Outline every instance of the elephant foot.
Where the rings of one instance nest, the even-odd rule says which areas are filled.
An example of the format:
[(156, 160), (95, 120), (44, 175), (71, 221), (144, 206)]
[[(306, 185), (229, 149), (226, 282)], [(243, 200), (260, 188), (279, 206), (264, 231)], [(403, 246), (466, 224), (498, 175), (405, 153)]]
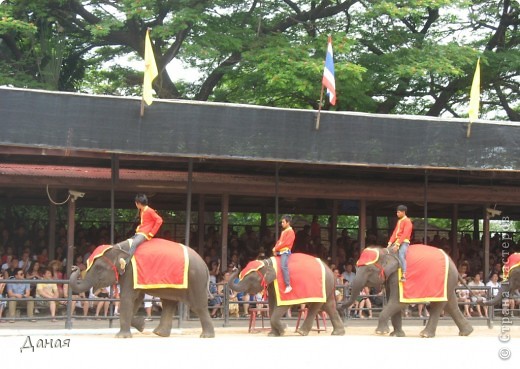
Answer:
[(426, 330), (424, 330), (420, 332), (420, 337), (427, 338), (431, 338), (435, 337), (435, 333), (430, 332)]
[(302, 336), (306, 336), (310, 333), (308, 331), (304, 331), (300, 329), (299, 329), (295, 331), (297, 332), (296, 333), (300, 334)]
[(333, 336), (341, 336), (345, 335), (345, 329), (334, 329), (331, 334)]
[(389, 329), (376, 329), (375, 333), (378, 335), (385, 335), (389, 333)]
[(202, 332), (200, 336), (200, 338), (213, 338), (215, 337), (215, 333), (213, 332)]
[(119, 331), (115, 336), (115, 338), (132, 338), (132, 335), (130, 331)]
[(269, 331), (267, 335), (270, 337), (280, 337), (281, 335), (280, 333), (274, 330), (270, 330), (272, 331)]
[(134, 317), (132, 320), (132, 327), (136, 328), (139, 332), (143, 332), (144, 330), (145, 324), (144, 317)]
[(474, 330), (473, 327), (469, 327), (469, 328), (459, 331), (459, 336), (469, 336), (473, 331)]
[(153, 330), (153, 333), (161, 337), (169, 337), (171, 333), (171, 329), (169, 330), (164, 330), (159, 327), (158, 327)]
[(405, 331), (394, 331), (390, 333), (390, 336), (397, 337), (404, 337), (406, 336), (404, 332)]

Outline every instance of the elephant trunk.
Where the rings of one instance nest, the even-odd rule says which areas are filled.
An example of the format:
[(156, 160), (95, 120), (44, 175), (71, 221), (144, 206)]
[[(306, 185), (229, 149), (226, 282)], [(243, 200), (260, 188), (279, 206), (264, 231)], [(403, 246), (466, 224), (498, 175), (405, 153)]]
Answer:
[(228, 287), (232, 290), (238, 292), (246, 292), (246, 287), (240, 280), (237, 284), (235, 281), (236, 277), (237, 278), (239, 271), (240, 270), (235, 270), (231, 275), (228, 282)]
[(502, 300), (503, 297), (508, 297), (509, 293), (509, 284), (507, 283), (503, 283), (505, 284), (502, 284), (496, 296), (491, 299), (487, 301), (481, 301), (483, 300), (478, 301), (479, 306), (480, 305), (489, 306), (493, 306), (499, 304)]
[(355, 303), (356, 299), (360, 295), (361, 291), (365, 286), (366, 282), (366, 280), (358, 271), (351, 287), (351, 293), (349, 298), (345, 303), (345, 305), (349, 307)]
[(80, 272), (79, 268), (75, 270), (73, 270), (69, 279), (69, 283), (70, 287), (74, 293), (79, 293), (84, 292), (90, 289), (93, 285), (93, 284), (90, 280), (86, 279), (78, 279)]

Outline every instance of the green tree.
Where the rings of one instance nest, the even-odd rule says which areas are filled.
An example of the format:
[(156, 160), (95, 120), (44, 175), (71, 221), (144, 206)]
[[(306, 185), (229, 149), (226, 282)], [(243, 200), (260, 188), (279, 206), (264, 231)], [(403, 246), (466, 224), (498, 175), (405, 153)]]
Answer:
[[(327, 34), (333, 35), (338, 101), (335, 110), (462, 117), (467, 116), (468, 97), (477, 58), (482, 57), (482, 113), (485, 118), (519, 120), (519, 79), (520, 61), (518, 28), (520, 5), (516, 0), (372, 0), (304, 0), (298, 1), (174, 0), (21, 0), (2, 2), (0, 10), (10, 17), (6, 28), (1, 28), (1, 67), (18, 71), (17, 78), (0, 77), (0, 82), (20, 86), (124, 95), (140, 95), (142, 72), (120, 61), (126, 58), (139, 62), (143, 56), (145, 31), (150, 26), (153, 46), (160, 75), (153, 84), (159, 97), (232, 102), (307, 109), (318, 107)], [(173, 79), (165, 69), (174, 58), (200, 71), (200, 79), (194, 83)]]

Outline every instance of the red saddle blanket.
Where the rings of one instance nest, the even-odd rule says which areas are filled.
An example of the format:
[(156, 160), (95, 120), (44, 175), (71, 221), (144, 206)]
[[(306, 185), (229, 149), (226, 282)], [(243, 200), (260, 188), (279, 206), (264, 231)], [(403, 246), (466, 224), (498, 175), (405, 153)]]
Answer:
[[(314, 257), (303, 253), (293, 253), (289, 258), (289, 264), (288, 264), (291, 283), (292, 291), (286, 294), (283, 292), (286, 288), (281, 269), (281, 258), (278, 256), (269, 259), (276, 271), (277, 277), (274, 282), (275, 291), (278, 305), (287, 306), (309, 302), (326, 302), (325, 277), (325, 267), (320, 259)], [(260, 269), (265, 265), (265, 261), (256, 260), (249, 263), (240, 274), (241, 279), (246, 275)]]
[[(447, 255), (443, 250), (438, 248), (420, 244), (414, 244), (409, 246), (406, 258), (407, 262), (406, 279), (404, 283), (399, 282), (399, 287), (400, 301), (407, 303), (416, 303), (438, 301), (447, 301), (447, 279), (449, 267), (449, 259)], [(400, 268), (399, 270), (399, 278), (401, 277)]]
[[(133, 270), (134, 284), (134, 288), (146, 289), (169, 288), (188, 288), (188, 271), (189, 265), (188, 250), (186, 246), (172, 241), (158, 238), (153, 238), (152, 240), (146, 241), (138, 247), (131, 261)], [(87, 270), (91, 267), (95, 259), (101, 257), (105, 252), (113, 247), (112, 245), (101, 245), (96, 248), (87, 261)]]
[(509, 274), (511, 270), (519, 266), (520, 266), (520, 253), (512, 253), (508, 258), (506, 263), (504, 264), (503, 269), (503, 279), (505, 280), (509, 278)]

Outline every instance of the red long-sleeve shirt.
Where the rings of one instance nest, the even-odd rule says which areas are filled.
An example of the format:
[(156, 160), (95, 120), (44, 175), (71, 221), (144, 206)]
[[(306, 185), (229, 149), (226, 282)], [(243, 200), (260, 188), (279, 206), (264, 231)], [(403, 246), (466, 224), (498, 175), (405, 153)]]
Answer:
[(147, 206), (142, 209), (140, 213), (141, 221), (140, 225), (136, 229), (136, 233), (144, 235), (149, 241), (153, 237), (158, 231), (164, 220), (156, 213), (156, 211), (148, 206)]
[(395, 228), (389, 240), (389, 244), (395, 243), (399, 245), (404, 242), (410, 243), (411, 236), (413, 229), (413, 225), (411, 221), (407, 216), (403, 216), (397, 223)]
[(282, 232), (279, 239), (275, 245), (274, 249), (274, 252), (279, 253), (283, 253), (291, 250), (293, 246), (295, 239), (295, 234), (293, 229), (290, 226), (285, 229)]

